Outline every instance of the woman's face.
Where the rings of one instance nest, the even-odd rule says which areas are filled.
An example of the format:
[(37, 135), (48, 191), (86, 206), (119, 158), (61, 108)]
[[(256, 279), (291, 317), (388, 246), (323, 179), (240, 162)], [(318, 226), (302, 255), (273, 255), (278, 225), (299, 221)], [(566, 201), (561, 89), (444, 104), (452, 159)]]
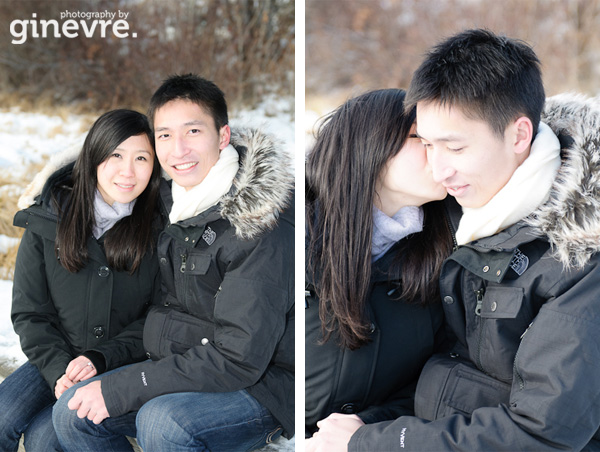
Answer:
[(376, 203), (377, 207), (389, 216), (392, 216), (405, 206), (420, 206), (430, 201), (444, 199), (447, 193), (444, 187), (439, 183), (434, 182), (431, 168), (427, 161), (426, 149), (416, 134), (416, 123), (411, 129), (404, 145), (398, 153), (387, 162), (380, 176), (377, 192), (378, 196)]
[(134, 200), (146, 189), (152, 173), (154, 162), (154, 152), (146, 133), (130, 137), (117, 146), (107, 159), (98, 166), (97, 171), (98, 188), (106, 204), (112, 205), (115, 201), (121, 203), (128, 203)]

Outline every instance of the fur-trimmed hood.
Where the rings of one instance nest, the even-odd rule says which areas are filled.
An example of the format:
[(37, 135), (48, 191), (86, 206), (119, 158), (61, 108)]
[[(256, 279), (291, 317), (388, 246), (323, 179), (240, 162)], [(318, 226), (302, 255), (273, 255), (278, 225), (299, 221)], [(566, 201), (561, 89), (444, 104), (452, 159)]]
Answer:
[(220, 214), (234, 226), (238, 237), (245, 239), (253, 238), (261, 233), (274, 227), (281, 212), (290, 205), (294, 186), (294, 177), (292, 169), (292, 156), (285, 152), (281, 144), (271, 135), (255, 129), (238, 129), (232, 129), (231, 143), (239, 153), (240, 161), (240, 168), (234, 180), (232, 190), (220, 200)]
[(561, 94), (547, 99), (542, 117), (542, 121), (548, 124), (561, 141), (561, 157), (562, 163), (549, 195), (549, 199), (543, 204), (525, 221), (534, 228), (535, 233), (547, 236), (553, 248), (556, 258), (562, 262), (565, 268), (580, 268), (588, 262), (592, 254), (600, 251), (600, 99), (573, 94)]
[[(234, 180), (232, 190), (219, 202), (220, 214), (234, 226), (238, 237), (248, 239), (256, 236), (262, 232), (272, 228), (276, 224), (279, 214), (292, 203), (294, 180), (292, 168), (292, 156), (287, 153), (280, 142), (272, 135), (256, 129), (246, 128), (232, 128), (231, 143), (240, 155), (240, 168)], [(73, 146), (53, 156), (45, 167), (35, 177), (25, 190), (18, 202), (18, 208), (24, 209), (34, 204), (36, 196), (40, 194), (46, 182), (54, 172), (75, 161), (79, 154), (81, 146)], [(167, 176), (163, 171), (163, 177)]]

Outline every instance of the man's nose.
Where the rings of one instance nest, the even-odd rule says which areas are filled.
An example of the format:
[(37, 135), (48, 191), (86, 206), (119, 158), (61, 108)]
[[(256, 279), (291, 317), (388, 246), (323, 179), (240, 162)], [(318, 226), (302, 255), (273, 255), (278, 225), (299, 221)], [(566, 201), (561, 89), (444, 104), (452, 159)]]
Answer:
[(173, 155), (176, 157), (180, 158), (186, 155), (189, 151), (185, 141), (182, 137), (177, 137), (174, 141)]
[(431, 166), (433, 179), (436, 183), (442, 183), (454, 175), (455, 171), (453, 168), (441, 152), (436, 149), (432, 149), (427, 151), (427, 157), (429, 165)]

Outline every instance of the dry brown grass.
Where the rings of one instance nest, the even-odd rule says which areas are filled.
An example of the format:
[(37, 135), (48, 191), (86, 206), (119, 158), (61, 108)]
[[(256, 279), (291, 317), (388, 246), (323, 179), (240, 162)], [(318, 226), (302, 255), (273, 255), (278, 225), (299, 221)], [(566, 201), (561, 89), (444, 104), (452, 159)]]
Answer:
[[(30, 182), (34, 175), (38, 173), (46, 163), (42, 162), (43, 163), (31, 164), (24, 173), (27, 176), (19, 177), (8, 171), (4, 171), (0, 172), (0, 235), (16, 238), (21, 238), (23, 234), (23, 229), (13, 226), (13, 220), (14, 216), (18, 210), (17, 203), (21, 192)], [(14, 268), (18, 247), (18, 245), (8, 249), (5, 253), (0, 252), (0, 279), (6, 279), (10, 280), (13, 278)]]
[(18, 245), (13, 247), (12, 247), (5, 253), (0, 253), (0, 279), (8, 280), (12, 280), (14, 276), (14, 271), (16, 258), (18, 250)]

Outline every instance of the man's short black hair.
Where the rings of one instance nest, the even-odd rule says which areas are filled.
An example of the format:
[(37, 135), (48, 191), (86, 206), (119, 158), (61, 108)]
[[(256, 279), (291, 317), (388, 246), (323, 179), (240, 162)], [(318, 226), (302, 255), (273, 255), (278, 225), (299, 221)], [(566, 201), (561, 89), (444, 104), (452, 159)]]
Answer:
[(171, 76), (163, 82), (151, 98), (148, 113), (148, 117), (152, 126), (154, 122), (154, 118), (156, 111), (170, 101), (181, 99), (191, 101), (198, 105), (211, 115), (218, 132), (224, 126), (228, 124), (228, 119), (227, 106), (224, 94), (221, 90), (215, 83), (194, 74), (184, 74)]
[(506, 127), (520, 116), (526, 116), (532, 121), (534, 138), (536, 134), (545, 100), (545, 96), (539, 60), (531, 47), (522, 41), (496, 35), (488, 30), (472, 29), (460, 33), (436, 45), (427, 55), (424, 61), (415, 73), (407, 93), (405, 108), (410, 109), (420, 102), (437, 104), (447, 107), (459, 107), (468, 118), (486, 121), (498, 136), (503, 137)]

